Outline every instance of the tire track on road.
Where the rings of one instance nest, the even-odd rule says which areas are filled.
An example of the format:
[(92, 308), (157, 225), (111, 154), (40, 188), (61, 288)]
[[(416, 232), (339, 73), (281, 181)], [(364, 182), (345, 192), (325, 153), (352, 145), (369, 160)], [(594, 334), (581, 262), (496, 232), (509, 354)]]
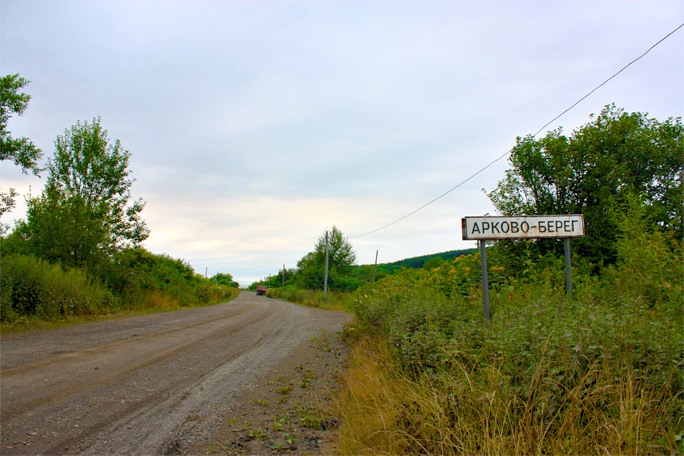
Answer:
[[(52, 453), (74, 441), (94, 433), (115, 420), (151, 403), (165, 400), (178, 390), (182, 390), (221, 364), (238, 357), (258, 344), (262, 336), (256, 331), (248, 338), (244, 330), (268, 317), (274, 311), (264, 305), (248, 305), (228, 310), (227, 314), (174, 329), (169, 329), (81, 351), (71, 356), (60, 355), (23, 367), (2, 371), (2, 410), (0, 414), (3, 424), (2, 453), (15, 442), (31, 441), (32, 453), (42, 448)], [(213, 338), (233, 338), (237, 333), (242, 344), (234, 350), (213, 359), (206, 359), (201, 368), (190, 376), (172, 367), (178, 359), (191, 358), (194, 352)], [(86, 414), (90, 414), (88, 426), (74, 423)], [(104, 375), (96, 368), (110, 359), (111, 367), (103, 366)], [(59, 439), (64, 434), (77, 434), (76, 438)], [(44, 417), (44, 423), (38, 423), (37, 417)], [(72, 426), (79, 426), (78, 432), (74, 432)], [(128, 386), (131, 391), (121, 391)]]
[[(177, 447), (180, 438), (191, 441), (202, 436), (191, 433), (209, 432), (246, 391), (251, 391), (273, 366), (284, 361), (294, 347), (331, 325), (340, 329), (345, 316), (256, 296), (245, 292), (229, 304), (116, 321), (101, 322), (58, 330), (2, 337), (3, 348), (0, 416), (3, 425), (0, 454), (158, 454)], [(201, 425), (196, 422), (180, 431), (182, 424), (201, 416)], [(5, 359), (4, 346), (9, 346), (9, 355)], [(66, 348), (72, 351), (53, 354)]]
[[(159, 350), (147, 349), (135, 354), (136, 361), (129, 361), (122, 357), (127, 348), (142, 343), (154, 346), (154, 342), (161, 343), (157, 339), (173, 335), (175, 340), (185, 331), (242, 315), (252, 309), (243, 309), (224, 317), (220, 317), (204, 322), (180, 328), (176, 331), (168, 330), (126, 341), (122, 341), (83, 351), (70, 355), (61, 355), (53, 359), (31, 364), (29, 368), (2, 370), (2, 390), (15, 390), (19, 382), (42, 383), (40, 390), (35, 393), (29, 401), (14, 405), (15, 400), (25, 400), (26, 396), (19, 398), (3, 397), (3, 409), (0, 416), (5, 426), (19, 425), (23, 423), (16, 417), (21, 416), (27, 418), (43, 409), (54, 407), (61, 403), (74, 400), (78, 397), (92, 394), (92, 389), (102, 389), (104, 385), (111, 384), (137, 371), (156, 363), (168, 360), (172, 356), (179, 356), (201, 343), (211, 338), (216, 330), (200, 338), (177, 344), (173, 340), (162, 342), (163, 346), (172, 345), (169, 349)], [(76, 383), (69, 375), (65, 377), (71, 381), (50, 382), (37, 382), (40, 378), (50, 374), (39, 369), (48, 369), (66, 374), (83, 369), (83, 365), (102, 364), (113, 356), (118, 356), (121, 361), (104, 369), (97, 367), (98, 371), (107, 370), (103, 373), (86, 372)], [(251, 324), (264, 316), (260, 311), (248, 319), (230, 323), (232, 327)], [(20, 375), (29, 370), (33, 371), (28, 377)], [(239, 331), (243, 328), (237, 327), (233, 331)]]

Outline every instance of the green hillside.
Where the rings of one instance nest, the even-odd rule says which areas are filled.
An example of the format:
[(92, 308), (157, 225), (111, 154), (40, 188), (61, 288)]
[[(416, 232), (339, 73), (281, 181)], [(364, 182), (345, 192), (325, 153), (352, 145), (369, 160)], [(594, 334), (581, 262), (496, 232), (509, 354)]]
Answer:
[(412, 268), (422, 268), (428, 260), (435, 258), (440, 258), (443, 260), (452, 260), (460, 256), (474, 253), (477, 249), (464, 249), (462, 250), (455, 250), (439, 253), (420, 256), (406, 259), (384, 265), (390, 270), (400, 269), (401, 267)]
[[(445, 261), (451, 261), (460, 256), (474, 253), (477, 249), (464, 249), (460, 250), (455, 250), (432, 254), (409, 258), (390, 263), (382, 263), (377, 265), (376, 280), (378, 280), (392, 274), (404, 267), (418, 269), (423, 268), (427, 261), (438, 258)], [(363, 265), (355, 266), (355, 274), (358, 279), (365, 281), (373, 281), (374, 264), (369, 265)]]

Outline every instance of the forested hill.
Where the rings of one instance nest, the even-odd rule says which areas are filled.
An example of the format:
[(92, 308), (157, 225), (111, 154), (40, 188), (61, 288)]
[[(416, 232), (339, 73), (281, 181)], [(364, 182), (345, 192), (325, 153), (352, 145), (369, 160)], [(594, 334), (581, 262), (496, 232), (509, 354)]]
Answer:
[(410, 258), (382, 265), (389, 270), (400, 269), (401, 267), (412, 268), (422, 268), (429, 259), (436, 258), (440, 258), (443, 260), (452, 260), (460, 256), (474, 253), (477, 249), (466, 249), (462, 250), (455, 250), (439, 253)]
[[(477, 249), (464, 249), (462, 250), (456, 250), (426, 255), (405, 259), (391, 263), (384, 263), (378, 264), (376, 275), (376, 279), (380, 279), (401, 269), (402, 267), (419, 269), (424, 267), (427, 262), (438, 258), (444, 261), (450, 261), (460, 256), (474, 253)], [(356, 278), (365, 281), (371, 281), (373, 277), (374, 265), (364, 265), (354, 266)]]

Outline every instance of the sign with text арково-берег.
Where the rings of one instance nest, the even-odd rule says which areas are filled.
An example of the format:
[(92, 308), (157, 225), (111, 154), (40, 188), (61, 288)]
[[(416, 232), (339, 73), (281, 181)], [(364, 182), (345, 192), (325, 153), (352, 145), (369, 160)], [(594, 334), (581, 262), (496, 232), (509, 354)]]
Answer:
[(565, 215), (525, 216), (508, 217), (504, 216), (491, 216), (469, 217), (462, 218), (462, 240), (485, 240), (539, 238), (567, 238), (584, 236), (584, 217), (580, 214)]

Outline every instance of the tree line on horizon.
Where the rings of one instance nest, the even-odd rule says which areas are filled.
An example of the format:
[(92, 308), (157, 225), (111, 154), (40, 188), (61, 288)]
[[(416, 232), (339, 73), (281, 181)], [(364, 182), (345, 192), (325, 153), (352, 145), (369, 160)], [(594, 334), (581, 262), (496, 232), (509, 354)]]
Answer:
[[(339, 253), (333, 253), (334, 265), (329, 258), (329, 272), (334, 271), (329, 278), (329, 289), (335, 291), (353, 291), (366, 284), (383, 278), (405, 268), (415, 269), (436, 267), (444, 261), (451, 261), (461, 256), (473, 253), (476, 249), (460, 249), (408, 258), (388, 263), (358, 265), (355, 261), (347, 267), (338, 268)], [(293, 286), (310, 290), (324, 290), (325, 234), (322, 234), (317, 241), (313, 251), (306, 254), (295, 268), (286, 268), (285, 273), (285, 278), (283, 282), (283, 270), (250, 285), (249, 290), (255, 290), (258, 285), (265, 285), (270, 288), (276, 288), (284, 286)], [(353, 252), (353, 247), (335, 225), (332, 232), (335, 233), (336, 244), (345, 244), (346, 252)], [(343, 278), (339, 278), (340, 274), (347, 275)]]

